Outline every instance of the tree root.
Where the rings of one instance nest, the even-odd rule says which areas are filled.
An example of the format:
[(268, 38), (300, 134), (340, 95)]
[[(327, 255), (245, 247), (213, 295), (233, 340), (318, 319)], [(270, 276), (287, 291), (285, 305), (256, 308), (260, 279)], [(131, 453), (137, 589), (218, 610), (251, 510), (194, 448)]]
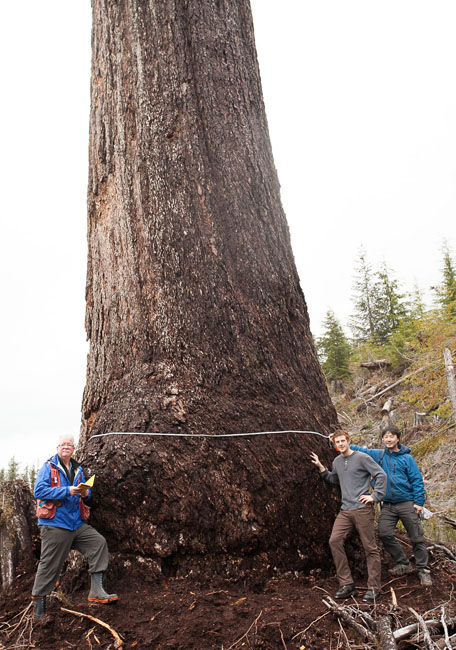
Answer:
[(124, 648), (124, 643), (120, 636), (113, 628), (103, 621), (97, 618), (87, 614), (80, 612), (61, 607), (60, 609), (65, 612), (70, 613), (76, 616), (86, 618), (91, 620), (110, 631), (114, 639), (114, 648), (119, 649)]

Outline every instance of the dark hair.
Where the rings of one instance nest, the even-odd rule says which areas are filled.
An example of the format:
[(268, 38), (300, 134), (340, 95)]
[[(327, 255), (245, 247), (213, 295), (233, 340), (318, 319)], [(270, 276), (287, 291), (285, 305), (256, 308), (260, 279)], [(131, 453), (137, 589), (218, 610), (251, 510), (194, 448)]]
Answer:
[(386, 426), (382, 431), (382, 440), (384, 436), (387, 432), (397, 436), (399, 439), (401, 435), (401, 431), (396, 427), (392, 425), (390, 426)]

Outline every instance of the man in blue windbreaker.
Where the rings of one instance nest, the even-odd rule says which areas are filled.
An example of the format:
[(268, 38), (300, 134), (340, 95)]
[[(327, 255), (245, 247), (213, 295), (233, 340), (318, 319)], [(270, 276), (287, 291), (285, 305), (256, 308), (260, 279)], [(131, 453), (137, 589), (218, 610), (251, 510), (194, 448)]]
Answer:
[(39, 620), (46, 610), (46, 597), (54, 589), (60, 573), (70, 550), (75, 549), (81, 552), (88, 561), (91, 578), (91, 586), (88, 598), (91, 602), (106, 603), (118, 600), (118, 595), (106, 593), (103, 586), (103, 575), (108, 565), (109, 555), (105, 538), (81, 519), (80, 499), (90, 497), (90, 489), (78, 485), (85, 482), (82, 469), (72, 457), (74, 450), (74, 440), (72, 436), (63, 435), (59, 439), (56, 454), (43, 465), (37, 477), (34, 490), (34, 495), (40, 505), (56, 502), (57, 506), (52, 518), (38, 518), (41, 535), (41, 554), (32, 594), (35, 618)]
[(426, 586), (432, 586), (432, 581), (428, 564), (428, 555), (423, 532), (419, 517), (425, 501), (425, 490), (422, 476), (415, 461), (411, 455), (411, 450), (400, 443), (400, 430), (393, 426), (390, 426), (383, 431), (382, 438), (384, 449), (371, 449), (354, 445), (349, 445), (352, 449), (366, 453), (379, 463), (387, 476), (387, 489), (381, 508), (378, 524), (378, 533), (384, 547), (393, 558), (394, 566), (389, 572), (393, 575), (398, 576), (412, 573), (414, 569), (410, 563), (395, 535), (395, 529), (399, 520), (402, 522), (412, 543), (416, 566), (421, 585)]

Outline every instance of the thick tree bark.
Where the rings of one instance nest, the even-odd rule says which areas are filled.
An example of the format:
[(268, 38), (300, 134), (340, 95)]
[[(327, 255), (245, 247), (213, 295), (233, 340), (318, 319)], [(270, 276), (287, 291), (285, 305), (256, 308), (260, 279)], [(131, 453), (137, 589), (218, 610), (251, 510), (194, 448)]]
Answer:
[(88, 262), (86, 327), (90, 345), (82, 424), (83, 459), (99, 477), (95, 493), (103, 507), (94, 508), (94, 517), (117, 550), (154, 555), (183, 566), (189, 556), (209, 553), (236, 556), (269, 554), (269, 558), (301, 553), (303, 563), (317, 563), (324, 556), (335, 500), (321, 484), (307, 457), (310, 448), (328, 456), (318, 437), (296, 435), (212, 440), (165, 439), (134, 436), (91, 438), (108, 431), (218, 433), (283, 429), (309, 429), (328, 433), (337, 423), (314, 348), (305, 304), (294, 262), (269, 141), (248, 0), (157, 1), (93, 0), (93, 55), (91, 92)]
[(34, 556), (33, 539), (38, 536), (38, 529), (35, 514), (35, 502), (27, 484), (21, 480), (4, 482), (0, 484), (0, 573), (2, 590), (7, 590), (19, 574), (26, 573), (34, 570), (36, 561)]

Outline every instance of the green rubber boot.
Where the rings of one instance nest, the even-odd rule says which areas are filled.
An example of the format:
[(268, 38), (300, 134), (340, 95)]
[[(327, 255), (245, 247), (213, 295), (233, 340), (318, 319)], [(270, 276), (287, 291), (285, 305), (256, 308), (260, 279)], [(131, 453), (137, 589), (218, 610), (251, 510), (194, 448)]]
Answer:
[(103, 603), (103, 604), (113, 602), (118, 600), (118, 594), (108, 594), (105, 590), (103, 586), (103, 572), (98, 572), (91, 574), (91, 584), (90, 591), (88, 597), (88, 601), (92, 602)]

